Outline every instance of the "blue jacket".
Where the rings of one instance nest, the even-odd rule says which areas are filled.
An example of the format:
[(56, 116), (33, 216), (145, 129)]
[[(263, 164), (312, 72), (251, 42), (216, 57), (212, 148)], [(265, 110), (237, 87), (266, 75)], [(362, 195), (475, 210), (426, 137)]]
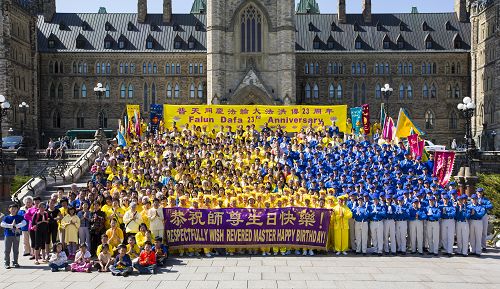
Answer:
[(415, 209), (412, 205), (408, 210), (408, 219), (409, 221), (420, 220), (426, 220), (427, 218), (426, 211), (423, 207)]
[(486, 211), (484, 207), (478, 204), (475, 205), (471, 204), (469, 205), (470, 213), (470, 219), (473, 220), (481, 220), (482, 218), (486, 213)]
[(369, 219), (369, 214), (370, 216), (368, 209), (364, 206), (360, 207), (358, 206), (352, 210), (353, 217), (355, 221), (360, 222), (367, 222)]
[(427, 220), (430, 221), (439, 221), (441, 217), (441, 211), (439, 207), (435, 206), (429, 206), (425, 209), (427, 216)]
[(478, 199), (478, 203), (484, 207), (487, 213), (489, 213), (493, 207), (493, 205), (490, 200), (484, 197)]
[(401, 206), (397, 205), (396, 207), (395, 205), (393, 217), (395, 220), (396, 221), (407, 221), (409, 218), (409, 209), (404, 206)]
[(392, 220), (396, 218), (395, 217), (396, 206), (392, 204), (388, 205), (385, 205), (384, 208), (386, 212), (386, 219)]
[(453, 205), (449, 204), (446, 206), (443, 204), (444, 205), (440, 206), (441, 214), (441, 218), (444, 219), (455, 219), (456, 212), (456, 208)]
[[(17, 215), (13, 216), (9, 215), (6, 215), (3, 219), (1, 223), (1, 227), (4, 228), (4, 236), (6, 237), (19, 236), (21, 235), (21, 228), (25, 226), (26, 224), (26, 220), (24, 220), (23, 216)], [(19, 230), (16, 234), (15, 229), (15, 228), (19, 229)], [(14, 224), (15, 221), (15, 226)]]
[(369, 211), (369, 217), (370, 221), (382, 221), (386, 216), (386, 212), (384, 206), (377, 204), (379, 205), (371, 204), (368, 209)]
[[(132, 262), (129, 255), (127, 254), (126, 253), (122, 259), (122, 265), (123, 265), (127, 267), (131, 267), (132, 266)], [(118, 266), (119, 261), (120, 257), (120, 255), (118, 254), (115, 259), (114, 265), (115, 267)]]
[(457, 206), (456, 209), (455, 220), (463, 222), (468, 220), (470, 217), (470, 210), (468, 206), (466, 205), (461, 206), (463, 207)]

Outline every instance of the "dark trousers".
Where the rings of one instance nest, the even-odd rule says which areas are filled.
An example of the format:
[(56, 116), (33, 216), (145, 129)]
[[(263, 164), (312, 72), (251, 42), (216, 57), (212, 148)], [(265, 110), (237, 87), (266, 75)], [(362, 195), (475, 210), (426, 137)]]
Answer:
[(4, 257), (5, 265), (9, 266), (10, 264), (10, 254), (12, 250), (13, 252), (13, 262), (14, 264), (18, 264), (19, 249), (20, 237), (18, 236), (6, 236), (5, 239), (5, 244)]
[(60, 269), (64, 269), (69, 265), (66, 263), (62, 263), (64, 264), (59, 265), (52, 263), (50, 263), (49, 266), (50, 267), (52, 272), (56, 272), (60, 270)]
[(156, 264), (145, 266), (138, 263), (135, 263), (134, 266), (134, 268), (138, 270), (140, 274), (151, 274), (151, 273), (156, 271)]

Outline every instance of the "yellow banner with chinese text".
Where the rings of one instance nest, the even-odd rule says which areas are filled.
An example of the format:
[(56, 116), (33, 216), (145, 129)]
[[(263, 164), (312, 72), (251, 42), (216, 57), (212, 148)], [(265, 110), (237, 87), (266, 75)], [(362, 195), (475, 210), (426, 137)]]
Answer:
[(347, 105), (327, 106), (275, 106), (253, 105), (249, 106), (237, 105), (170, 105), (164, 104), (164, 124), (166, 128), (172, 128), (174, 125), (178, 127), (193, 126), (207, 127), (209, 129), (219, 129), (224, 126), (229, 126), (234, 129), (241, 125), (245, 128), (248, 125), (255, 125), (255, 129), (262, 129), (266, 123), (272, 128), (279, 126), (289, 132), (297, 132), (304, 128), (311, 126), (315, 128), (322, 126), (331, 126), (334, 122), (341, 132), (345, 132), (347, 115)]

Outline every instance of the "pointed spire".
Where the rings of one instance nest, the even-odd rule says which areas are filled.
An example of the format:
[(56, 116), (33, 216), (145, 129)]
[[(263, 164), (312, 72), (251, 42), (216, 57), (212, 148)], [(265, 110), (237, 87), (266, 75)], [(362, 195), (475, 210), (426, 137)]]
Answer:
[(194, 0), (191, 10), (190, 14), (206, 14), (207, 7), (206, 2), (206, 0)]
[(318, 14), (320, 13), (319, 6), (316, 1), (317, 0), (300, 0), (299, 4), (298, 2), (296, 13), (299, 14)]

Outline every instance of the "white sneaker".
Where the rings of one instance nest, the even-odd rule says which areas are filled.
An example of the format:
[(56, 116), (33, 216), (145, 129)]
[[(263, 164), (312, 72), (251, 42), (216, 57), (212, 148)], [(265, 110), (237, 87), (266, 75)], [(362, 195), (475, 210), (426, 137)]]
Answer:
[(262, 256), (266, 256), (266, 253), (264, 252), (263, 251)]
[(200, 256), (200, 253), (199, 252), (195, 252), (195, 256), (198, 257)]
[(290, 255), (291, 253), (290, 249), (289, 251), (288, 249), (285, 253), (286, 255)]
[(275, 252), (273, 254), (274, 256), (278, 256), (276, 255), (279, 253)]
[(184, 256), (184, 252), (180, 252), (179, 255), (179, 257), (183, 257)]
[(312, 249), (310, 249), (309, 252), (309, 256), (314, 256), (314, 253)]
[(229, 253), (230, 256), (234, 256), (234, 253), (232, 252)]
[(344, 255), (348, 255), (348, 253), (344, 251), (344, 252), (341, 253)]
[(207, 253), (204, 255), (208, 258), (211, 258), (213, 256), (209, 253)]
[(301, 254), (299, 250), (295, 250), (295, 254), (298, 255), (300, 255)]
[(305, 256), (307, 256), (307, 250), (304, 250), (302, 255)]
[(191, 252), (189, 253), (188, 254), (189, 257), (193, 257), (194, 254)]
[(339, 251), (335, 253), (337, 256), (341, 254), (341, 252)]
[(287, 254), (285, 252), (281, 252), (281, 255), (284, 256)]

